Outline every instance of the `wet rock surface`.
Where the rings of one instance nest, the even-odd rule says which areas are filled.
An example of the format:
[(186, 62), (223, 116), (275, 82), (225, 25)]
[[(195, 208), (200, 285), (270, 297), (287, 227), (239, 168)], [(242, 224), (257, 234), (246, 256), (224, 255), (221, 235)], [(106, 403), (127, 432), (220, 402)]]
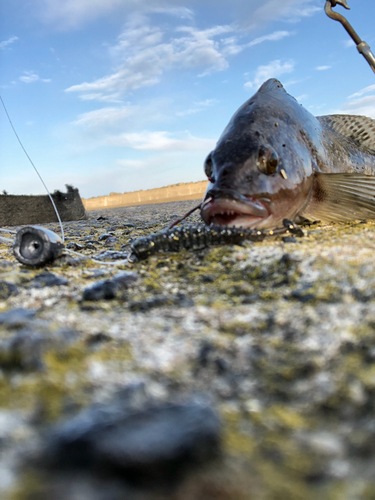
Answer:
[[(195, 204), (191, 201), (89, 212), (89, 220), (65, 223), (66, 247), (118, 265), (99, 264), (71, 253), (38, 270), (19, 265), (8, 246), (0, 243), (0, 499), (158, 500), (375, 499), (375, 269), (373, 263), (375, 222), (308, 226), (304, 238), (272, 240), (238, 246), (231, 245), (174, 254), (157, 254), (137, 264), (124, 262), (131, 240), (161, 230)], [(58, 231), (57, 224), (47, 224), (50, 229)], [(198, 222), (198, 214), (189, 219)]]

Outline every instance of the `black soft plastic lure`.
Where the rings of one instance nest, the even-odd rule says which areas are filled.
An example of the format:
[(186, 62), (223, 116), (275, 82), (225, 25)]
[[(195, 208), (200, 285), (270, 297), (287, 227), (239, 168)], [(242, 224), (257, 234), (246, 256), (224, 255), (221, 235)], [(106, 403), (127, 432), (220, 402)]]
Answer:
[(132, 242), (130, 246), (131, 250), (128, 259), (131, 262), (136, 262), (147, 258), (157, 252), (177, 252), (183, 250), (196, 250), (211, 246), (227, 244), (238, 244), (244, 241), (248, 241), (257, 242), (262, 241), (266, 238), (279, 236), (288, 233), (300, 237), (304, 235), (302, 229), (290, 220), (284, 219), (282, 227), (272, 230), (245, 229), (236, 227), (225, 227), (218, 225), (205, 226), (201, 225), (186, 226), (169, 229), (140, 238)]

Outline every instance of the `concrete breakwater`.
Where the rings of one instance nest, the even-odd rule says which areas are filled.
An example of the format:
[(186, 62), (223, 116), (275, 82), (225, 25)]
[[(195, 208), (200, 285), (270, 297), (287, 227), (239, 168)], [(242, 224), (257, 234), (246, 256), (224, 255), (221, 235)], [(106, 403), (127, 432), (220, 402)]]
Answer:
[(160, 188), (121, 193), (110, 193), (109, 196), (102, 196), (85, 199), (81, 199), (86, 210), (95, 210), (105, 208), (112, 208), (130, 206), (154, 203), (160, 203), (172, 201), (192, 200), (202, 198), (207, 188), (207, 181), (200, 181), (188, 183), (180, 183)]
[[(0, 225), (5, 226), (12, 226), (30, 224), (39, 224), (57, 221), (57, 217), (48, 195), (12, 195), (4, 194), (0, 196)], [(78, 189), (69, 186), (66, 192), (56, 191), (51, 195), (54, 201), (62, 221), (69, 221), (85, 219), (87, 218)]]

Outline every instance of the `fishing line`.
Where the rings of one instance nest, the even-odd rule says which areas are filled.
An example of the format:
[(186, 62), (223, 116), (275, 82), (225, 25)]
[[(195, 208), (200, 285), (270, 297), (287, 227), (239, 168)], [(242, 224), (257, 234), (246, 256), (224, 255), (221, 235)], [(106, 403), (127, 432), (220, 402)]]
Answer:
[(62, 239), (63, 243), (65, 240), (65, 236), (63, 227), (61, 219), (59, 213), (51, 195), (44, 181), (36, 167), (28, 154), (19, 137), (17, 133), (13, 124), (1, 95), (0, 94), (0, 99), (5, 112), (12, 129), (21, 147), (25, 154), (35, 171), (43, 185), (49, 197), (52, 204), (58, 220), (61, 229)]
[(2, 241), (6, 243), (11, 242), (9, 243), (13, 243), (13, 239), (5, 237), (0, 236), (0, 241)]
[[(11, 233), (18, 235), (24, 230), (24, 236), (28, 241), (24, 244), (21, 239), (16, 237), (16, 242), (11, 238), (0, 236), (0, 241), (9, 244), (13, 244), (15, 254), (18, 260), (29, 265), (33, 259), (39, 260), (44, 263), (44, 256), (40, 254), (48, 254), (54, 258), (60, 255), (61, 247), (65, 240), (65, 236), (62, 222), (59, 213), (51, 195), (44, 181), (35, 165), (26, 150), (16, 131), (1, 95), (0, 100), (12, 129), (21, 147), (43, 185), (49, 197), (57, 217), (61, 230), (61, 240), (62, 245), (54, 238), (54, 233), (50, 230), (34, 226), (27, 227), (20, 231), (16, 231), (0, 228), (0, 232)], [(110, 265), (114, 266), (128, 263), (128, 260), (122, 260), (114, 262), (106, 261), (100, 261), (92, 257), (74, 251), (70, 249), (64, 248), (64, 250), (70, 253), (102, 265)]]
[(70, 253), (84, 258), (92, 261), (99, 264), (110, 265), (121, 265), (126, 263), (127, 264), (129, 263), (128, 259), (119, 260), (115, 262), (105, 261), (101, 261), (89, 256), (83, 254), (72, 250), (70, 249), (65, 249), (66, 251)]

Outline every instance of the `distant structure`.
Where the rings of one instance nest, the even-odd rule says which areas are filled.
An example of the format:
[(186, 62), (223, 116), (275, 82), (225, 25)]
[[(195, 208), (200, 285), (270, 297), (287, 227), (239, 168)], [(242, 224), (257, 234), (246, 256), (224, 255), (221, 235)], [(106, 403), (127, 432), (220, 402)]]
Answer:
[[(3, 192), (0, 196), (0, 226), (11, 226), (33, 224), (39, 224), (51, 222), (57, 222), (57, 218), (49, 197), (46, 195), (10, 195)], [(87, 217), (78, 189), (66, 184), (67, 192), (55, 191), (52, 195), (62, 221), (68, 221), (86, 219)]]
[(82, 200), (86, 210), (94, 210), (106, 208), (112, 208), (157, 203), (162, 203), (172, 201), (202, 199), (207, 187), (207, 181), (199, 181), (197, 182), (176, 184), (160, 188), (123, 193), (112, 193), (108, 196), (100, 196)]

